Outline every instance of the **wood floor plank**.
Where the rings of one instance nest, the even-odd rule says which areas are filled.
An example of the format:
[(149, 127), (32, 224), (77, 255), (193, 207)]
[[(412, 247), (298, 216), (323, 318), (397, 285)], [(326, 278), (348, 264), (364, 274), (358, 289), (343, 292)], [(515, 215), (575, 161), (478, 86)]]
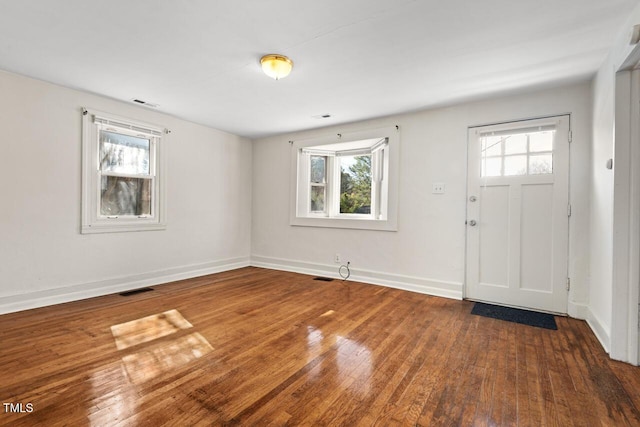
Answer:
[[(433, 310), (433, 314), (438, 321), (430, 323), (429, 328), (412, 338), (416, 341), (415, 349), (408, 357), (404, 358), (396, 376), (398, 380), (389, 381), (390, 398), (386, 398), (386, 404), (379, 415), (374, 412), (369, 416), (376, 420), (376, 425), (386, 425), (403, 416), (403, 424), (409, 424), (414, 425), (419, 423), (419, 418), (427, 400), (435, 390), (438, 383), (438, 378), (444, 377), (443, 363), (433, 363), (439, 359), (443, 360), (453, 354), (447, 349), (452, 346), (458, 330), (461, 326), (461, 322), (456, 322), (454, 313), (447, 313), (442, 310)], [(446, 335), (450, 339), (447, 341), (443, 340), (443, 347), (433, 345)], [(399, 384), (409, 384), (409, 380), (413, 390), (408, 390)], [(425, 366), (430, 362), (432, 366)], [(434, 308), (438, 306), (434, 303)], [(381, 394), (381, 399), (385, 396)], [(384, 400), (379, 403), (384, 404)]]
[[(250, 267), (154, 287), (153, 291), (127, 297), (112, 295), (0, 316), (0, 364), (3, 368), (0, 399), (12, 409), (0, 409), (0, 425), (23, 426), (178, 426), (219, 425), (264, 426), (332, 425), (343, 426), (400, 425), (609, 426), (640, 425), (640, 368), (610, 360), (584, 321), (557, 317), (557, 332), (471, 315), (472, 302), (451, 300), (349, 281), (322, 282), (305, 275)], [(147, 319), (127, 342), (131, 346), (118, 349), (111, 327), (164, 313), (175, 309), (192, 327), (171, 326), (166, 319), (156, 325)], [(32, 413), (23, 410), (28, 402), (34, 407)]]

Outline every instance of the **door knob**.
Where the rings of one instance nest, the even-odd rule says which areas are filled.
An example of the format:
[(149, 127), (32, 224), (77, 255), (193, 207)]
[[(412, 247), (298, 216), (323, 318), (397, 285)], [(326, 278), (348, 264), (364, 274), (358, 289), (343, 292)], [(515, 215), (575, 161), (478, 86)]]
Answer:
[(471, 226), (476, 226), (477, 222), (475, 220), (471, 220), (467, 223)]

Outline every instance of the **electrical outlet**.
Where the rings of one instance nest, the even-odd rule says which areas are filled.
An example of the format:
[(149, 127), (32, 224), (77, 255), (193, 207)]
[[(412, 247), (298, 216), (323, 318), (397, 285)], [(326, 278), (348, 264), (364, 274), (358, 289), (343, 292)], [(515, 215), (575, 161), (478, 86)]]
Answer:
[(334, 257), (334, 261), (335, 263), (339, 263), (341, 262), (341, 258), (339, 253), (336, 253)]
[(432, 186), (432, 194), (444, 194), (445, 192), (445, 184), (443, 183), (433, 183)]

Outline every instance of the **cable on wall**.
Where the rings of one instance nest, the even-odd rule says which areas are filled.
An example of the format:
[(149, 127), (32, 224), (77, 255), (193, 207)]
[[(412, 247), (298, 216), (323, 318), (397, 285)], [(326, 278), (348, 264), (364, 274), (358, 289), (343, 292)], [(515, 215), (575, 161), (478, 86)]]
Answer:
[(348, 263), (345, 265), (341, 265), (339, 268), (339, 274), (345, 282), (350, 276), (350, 262), (346, 262)]

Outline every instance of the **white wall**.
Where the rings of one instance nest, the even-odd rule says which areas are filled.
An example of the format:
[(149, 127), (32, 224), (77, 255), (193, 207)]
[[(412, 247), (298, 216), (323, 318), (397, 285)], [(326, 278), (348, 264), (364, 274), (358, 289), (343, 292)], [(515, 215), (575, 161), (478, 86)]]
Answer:
[[(590, 83), (583, 83), (518, 95), (341, 126), (254, 140), (253, 166), (252, 265), (336, 276), (338, 266), (332, 262), (334, 254), (340, 253), (343, 260), (351, 262), (355, 279), (456, 298), (462, 297), (465, 268), (466, 151), (468, 126), (565, 113), (572, 113), (573, 142), (571, 149), (571, 198), (572, 202), (570, 271), (573, 286), (570, 296), (570, 313), (579, 317), (588, 300), (589, 230), (589, 215), (588, 211), (591, 120)], [(312, 137), (399, 124), (401, 134), (399, 216), (397, 232), (388, 232), (294, 227), (289, 225), (290, 149), (288, 141)], [(435, 182), (446, 183), (446, 195), (431, 195), (431, 185)]]
[[(608, 56), (600, 68), (593, 83), (593, 151), (591, 208), (592, 218), (590, 231), (591, 237), (591, 274), (590, 299), (588, 321), (607, 350), (612, 347), (619, 349), (610, 353), (613, 358), (630, 361), (620, 353), (620, 342), (625, 341), (629, 326), (635, 328), (633, 333), (637, 335), (637, 327), (628, 324), (629, 307), (627, 307), (630, 295), (625, 283), (623, 293), (614, 282), (614, 266), (617, 261), (614, 255), (618, 249), (614, 241), (614, 204), (627, 203), (622, 197), (629, 198), (628, 191), (619, 191), (614, 201), (614, 188), (624, 185), (625, 177), (619, 175), (616, 165), (628, 160), (628, 147), (615, 147), (616, 134), (615, 123), (618, 104), (616, 98), (616, 75), (630, 55), (635, 47), (629, 44), (632, 25), (640, 23), (640, 5), (630, 16), (620, 32)], [(614, 158), (614, 170), (605, 169), (606, 160)], [(637, 309), (634, 304), (629, 310), (635, 310), (635, 317), (637, 320)], [(628, 269), (628, 265), (619, 265), (615, 268)], [(629, 110), (628, 105), (623, 108)], [(618, 338), (612, 334), (619, 334)]]
[[(0, 71), (0, 117), (2, 165), (0, 171), (0, 313), (92, 296), (248, 265), (250, 252), (251, 178), (251, 141), (162, 114), (154, 111)], [(167, 230), (157, 231), (80, 235), (81, 193), (81, 107), (87, 107), (163, 126), (173, 131), (167, 139)]]
[(588, 321), (607, 350), (609, 346), (609, 334), (611, 322), (612, 228), (613, 202), (613, 172), (605, 167), (607, 160), (613, 158), (613, 83), (609, 91), (608, 84), (600, 72), (593, 84), (593, 149), (592, 153), (591, 202), (590, 208), (591, 214), (590, 239), (593, 243), (591, 247), (591, 273)]

